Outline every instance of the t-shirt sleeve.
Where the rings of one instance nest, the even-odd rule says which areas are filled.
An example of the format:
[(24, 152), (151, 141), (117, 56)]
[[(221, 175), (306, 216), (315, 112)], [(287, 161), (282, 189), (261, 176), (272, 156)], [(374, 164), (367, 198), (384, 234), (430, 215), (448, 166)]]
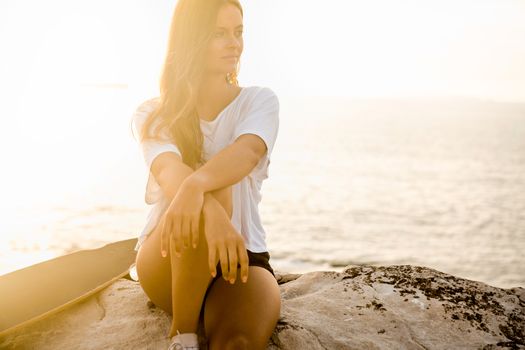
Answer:
[[(154, 140), (150, 139), (143, 141), (139, 141), (145, 163), (148, 169), (150, 169), (154, 159), (163, 152), (173, 152), (181, 156), (181, 153), (177, 146), (169, 139), (165, 133), (159, 136), (160, 140)], [(150, 99), (139, 105), (133, 115), (133, 122), (137, 135), (140, 135), (142, 128), (147, 117), (155, 108), (158, 101), (157, 99)]]
[(161, 133), (158, 140), (147, 139), (149, 140), (140, 141), (140, 133), (147, 117), (154, 109), (158, 102), (158, 98), (154, 98), (146, 101), (139, 105), (132, 116), (133, 125), (135, 129), (136, 138), (139, 143), (143, 158), (149, 174), (146, 187), (145, 198), (146, 203), (151, 204), (156, 203), (162, 195), (162, 192), (160, 187), (151, 171), (151, 165), (156, 157), (165, 152), (173, 152), (182, 157), (181, 152), (174, 142), (170, 140), (166, 133)]
[(277, 138), (279, 126), (279, 100), (275, 93), (270, 89), (266, 87), (260, 90), (254, 98), (253, 103), (245, 114), (241, 116), (240, 121), (235, 128), (233, 142), (240, 136), (244, 134), (254, 134), (259, 136), (265, 143), (267, 147), (267, 151), (259, 163), (252, 172), (252, 175), (256, 175), (261, 180), (268, 178), (268, 169), (272, 152)]

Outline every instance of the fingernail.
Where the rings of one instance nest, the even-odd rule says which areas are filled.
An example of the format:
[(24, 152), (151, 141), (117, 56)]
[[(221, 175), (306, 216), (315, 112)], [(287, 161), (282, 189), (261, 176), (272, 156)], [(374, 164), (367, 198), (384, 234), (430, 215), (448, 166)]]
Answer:
[(234, 283), (234, 279), (232, 279), (234, 278), (230, 279), (230, 283), (233, 284)]
[(242, 277), (243, 284), (244, 283), (248, 282), (247, 281), (247, 277)]
[(165, 255), (167, 255), (165, 251), (162, 251), (162, 256), (165, 257), (167, 256)]
[(216, 271), (212, 272), (212, 277), (216, 277), (216, 272), (214, 272)]

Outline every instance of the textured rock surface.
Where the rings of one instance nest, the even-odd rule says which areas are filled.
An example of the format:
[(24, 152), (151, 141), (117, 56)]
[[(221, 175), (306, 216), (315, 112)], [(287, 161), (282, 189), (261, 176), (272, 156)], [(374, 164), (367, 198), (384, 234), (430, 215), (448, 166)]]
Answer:
[[(429, 268), (405, 265), (389, 266), (347, 266), (343, 272), (320, 271), (303, 274), (276, 274), (281, 290), (282, 302), (281, 316), (267, 349), (525, 349), (525, 288), (500, 289), (480, 282), (458, 278)], [(0, 340), (0, 349), (167, 349), (170, 317), (150, 303), (138, 283), (121, 278), (111, 286), (86, 300), (44, 320), (32, 324)], [(207, 347), (201, 333), (202, 349)]]

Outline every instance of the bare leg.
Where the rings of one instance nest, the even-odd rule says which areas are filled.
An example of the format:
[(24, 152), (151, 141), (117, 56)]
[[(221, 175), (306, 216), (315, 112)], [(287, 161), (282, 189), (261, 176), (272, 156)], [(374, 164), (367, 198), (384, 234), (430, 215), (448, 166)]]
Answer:
[[(200, 312), (206, 291), (213, 278), (209, 270), (208, 261), (208, 247), (203, 230), (203, 221), (201, 220), (199, 231), (200, 236), (198, 245), (196, 249), (190, 248), (184, 249), (180, 258), (176, 257), (174, 244), (170, 246), (170, 252), (166, 258), (171, 260), (171, 268), (172, 312), (173, 320), (169, 335), (171, 337), (177, 334), (177, 330), (181, 333), (196, 333), (197, 331)], [(160, 241), (158, 247), (160, 251)]]
[[(199, 230), (199, 243), (196, 249), (190, 248), (184, 250), (180, 258), (171, 253), (172, 247), (164, 259), (160, 253), (160, 233), (157, 227), (142, 245), (137, 255), (136, 265), (140, 283), (143, 289), (153, 303), (157, 305), (173, 317), (173, 322), (170, 330), (169, 337), (176, 335), (177, 330), (181, 333), (196, 333), (202, 304), (207, 289), (212, 279), (208, 265), (208, 247), (203, 228), (203, 220), (202, 215)], [(228, 211), (231, 217), (231, 208), (224, 199), (231, 198), (231, 186), (219, 191), (215, 197)]]
[(209, 350), (234, 349), (242, 349), (261, 350), (266, 349), (270, 338), (277, 324), (280, 314), (281, 304), (280, 289), (274, 276), (264, 268), (257, 266), (250, 266), (248, 282), (244, 284), (237, 280), (233, 285), (221, 279), (217, 280), (211, 288), (205, 302), (204, 317), (205, 331), (209, 341)]

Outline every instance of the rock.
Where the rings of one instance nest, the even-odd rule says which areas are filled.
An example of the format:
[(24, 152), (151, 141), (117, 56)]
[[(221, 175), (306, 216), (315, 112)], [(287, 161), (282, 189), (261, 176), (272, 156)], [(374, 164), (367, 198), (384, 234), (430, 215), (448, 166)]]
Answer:
[[(268, 345), (268, 349), (515, 349), (525, 349), (525, 289), (519, 287), (508, 289), (496, 288), (481, 282), (459, 278), (429, 268), (409, 265), (377, 266), (357, 266), (349, 265), (341, 272), (319, 271), (302, 274), (275, 273), (281, 292), (282, 301), (281, 316)], [(33, 323), (0, 340), (0, 349), (167, 349), (171, 317), (149, 301), (137, 282), (121, 279), (105, 290), (48, 318)], [(207, 349), (201, 322), (199, 329), (201, 349)]]

